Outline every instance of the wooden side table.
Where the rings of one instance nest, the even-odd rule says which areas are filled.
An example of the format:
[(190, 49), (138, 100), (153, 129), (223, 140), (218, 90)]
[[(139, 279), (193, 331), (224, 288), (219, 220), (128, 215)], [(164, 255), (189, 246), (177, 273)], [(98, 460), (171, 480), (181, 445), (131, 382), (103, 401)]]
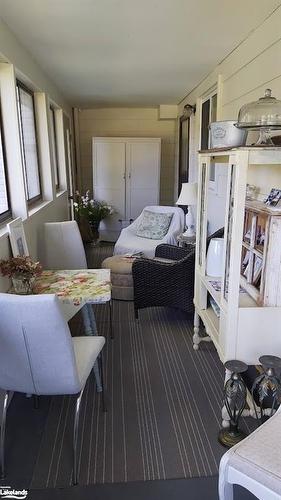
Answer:
[(177, 243), (179, 247), (184, 247), (188, 245), (194, 245), (195, 247), (196, 241), (196, 235), (195, 235), (191, 237), (184, 236), (182, 232), (181, 234), (180, 234), (176, 237)]

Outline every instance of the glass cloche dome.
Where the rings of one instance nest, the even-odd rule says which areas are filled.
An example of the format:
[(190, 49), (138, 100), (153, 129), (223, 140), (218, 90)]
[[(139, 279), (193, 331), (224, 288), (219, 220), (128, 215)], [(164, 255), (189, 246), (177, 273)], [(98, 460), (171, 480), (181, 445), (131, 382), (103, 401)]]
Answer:
[(243, 128), (249, 130), (260, 130), (260, 135), (256, 145), (274, 145), (269, 135), (271, 130), (277, 130), (281, 129), (281, 101), (271, 96), (271, 89), (266, 89), (264, 97), (262, 97), (256, 101), (244, 105), (241, 108), (238, 115), (238, 121), (235, 125), (239, 128)]

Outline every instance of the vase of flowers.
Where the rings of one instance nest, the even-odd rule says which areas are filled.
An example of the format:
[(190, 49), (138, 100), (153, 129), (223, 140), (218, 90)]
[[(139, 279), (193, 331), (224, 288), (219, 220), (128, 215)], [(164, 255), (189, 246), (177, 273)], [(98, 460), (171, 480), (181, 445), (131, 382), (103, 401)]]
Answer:
[(76, 197), (74, 203), (74, 210), (76, 215), (77, 221), (79, 225), (83, 240), (87, 241), (91, 240), (92, 244), (96, 245), (99, 241), (99, 230), (100, 222), (107, 217), (113, 214), (114, 212), (113, 208), (104, 201), (100, 201), (90, 198), (90, 192), (88, 189), (85, 194), (86, 195), (81, 195), (77, 190)]
[(20, 294), (31, 294), (34, 281), (35, 281), (36, 276), (40, 275), (42, 271), (42, 267), (40, 263), (34, 261), (28, 256), (19, 256), (4, 260), (5, 259), (0, 260), (0, 271), (3, 276), (11, 277), (15, 293)]

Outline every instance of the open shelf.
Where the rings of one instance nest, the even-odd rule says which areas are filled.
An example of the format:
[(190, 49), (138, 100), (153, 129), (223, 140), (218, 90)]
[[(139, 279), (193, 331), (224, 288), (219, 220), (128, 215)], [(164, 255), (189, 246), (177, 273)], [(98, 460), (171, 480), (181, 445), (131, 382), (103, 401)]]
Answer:
[[(216, 281), (221, 283), (221, 277), (213, 277), (200, 275), (201, 282), (220, 308), (222, 308), (221, 291), (217, 291), (212, 285), (211, 282)], [(239, 307), (245, 308), (248, 307), (259, 307), (259, 306), (254, 298), (252, 298), (246, 290), (239, 294)], [(241, 283), (242, 287), (246, 280), (241, 279)]]
[(209, 336), (216, 338), (218, 341), (219, 333), (219, 319), (216, 315), (211, 306), (206, 309), (202, 309), (200, 312), (200, 315), (204, 323), (207, 332)]
[(221, 277), (213, 277), (201, 275), (201, 281), (208, 291), (219, 307), (221, 307), (221, 291), (218, 291), (212, 286), (211, 282), (218, 281), (216, 282), (221, 282)]

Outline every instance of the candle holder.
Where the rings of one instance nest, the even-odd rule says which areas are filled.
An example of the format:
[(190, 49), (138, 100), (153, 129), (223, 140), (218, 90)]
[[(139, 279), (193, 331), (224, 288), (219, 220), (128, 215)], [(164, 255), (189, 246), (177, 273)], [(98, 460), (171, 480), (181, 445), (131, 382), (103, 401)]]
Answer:
[[(252, 395), (256, 417), (260, 424), (264, 422), (266, 416), (269, 417), (272, 416), (278, 402), (281, 403), (281, 384), (280, 379), (276, 374), (276, 370), (281, 370), (281, 358), (270, 355), (264, 355), (259, 358), (259, 361), (264, 371), (255, 380), (252, 387)], [(259, 415), (255, 402), (258, 399)], [(270, 407), (268, 407), (269, 401), (270, 403)], [(268, 409), (267, 414), (266, 413), (266, 409)]]
[(246, 371), (248, 367), (245, 363), (237, 360), (230, 360), (225, 363), (225, 368), (231, 372), (231, 376), (226, 382), (224, 388), (224, 404), (230, 419), (230, 423), (229, 428), (220, 430), (218, 438), (219, 442), (225, 447), (230, 448), (245, 438), (246, 434), (244, 431), (240, 430), (238, 425), (240, 417), (246, 405), (246, 395), (247, 391), (246, 386), (240, 374)]

